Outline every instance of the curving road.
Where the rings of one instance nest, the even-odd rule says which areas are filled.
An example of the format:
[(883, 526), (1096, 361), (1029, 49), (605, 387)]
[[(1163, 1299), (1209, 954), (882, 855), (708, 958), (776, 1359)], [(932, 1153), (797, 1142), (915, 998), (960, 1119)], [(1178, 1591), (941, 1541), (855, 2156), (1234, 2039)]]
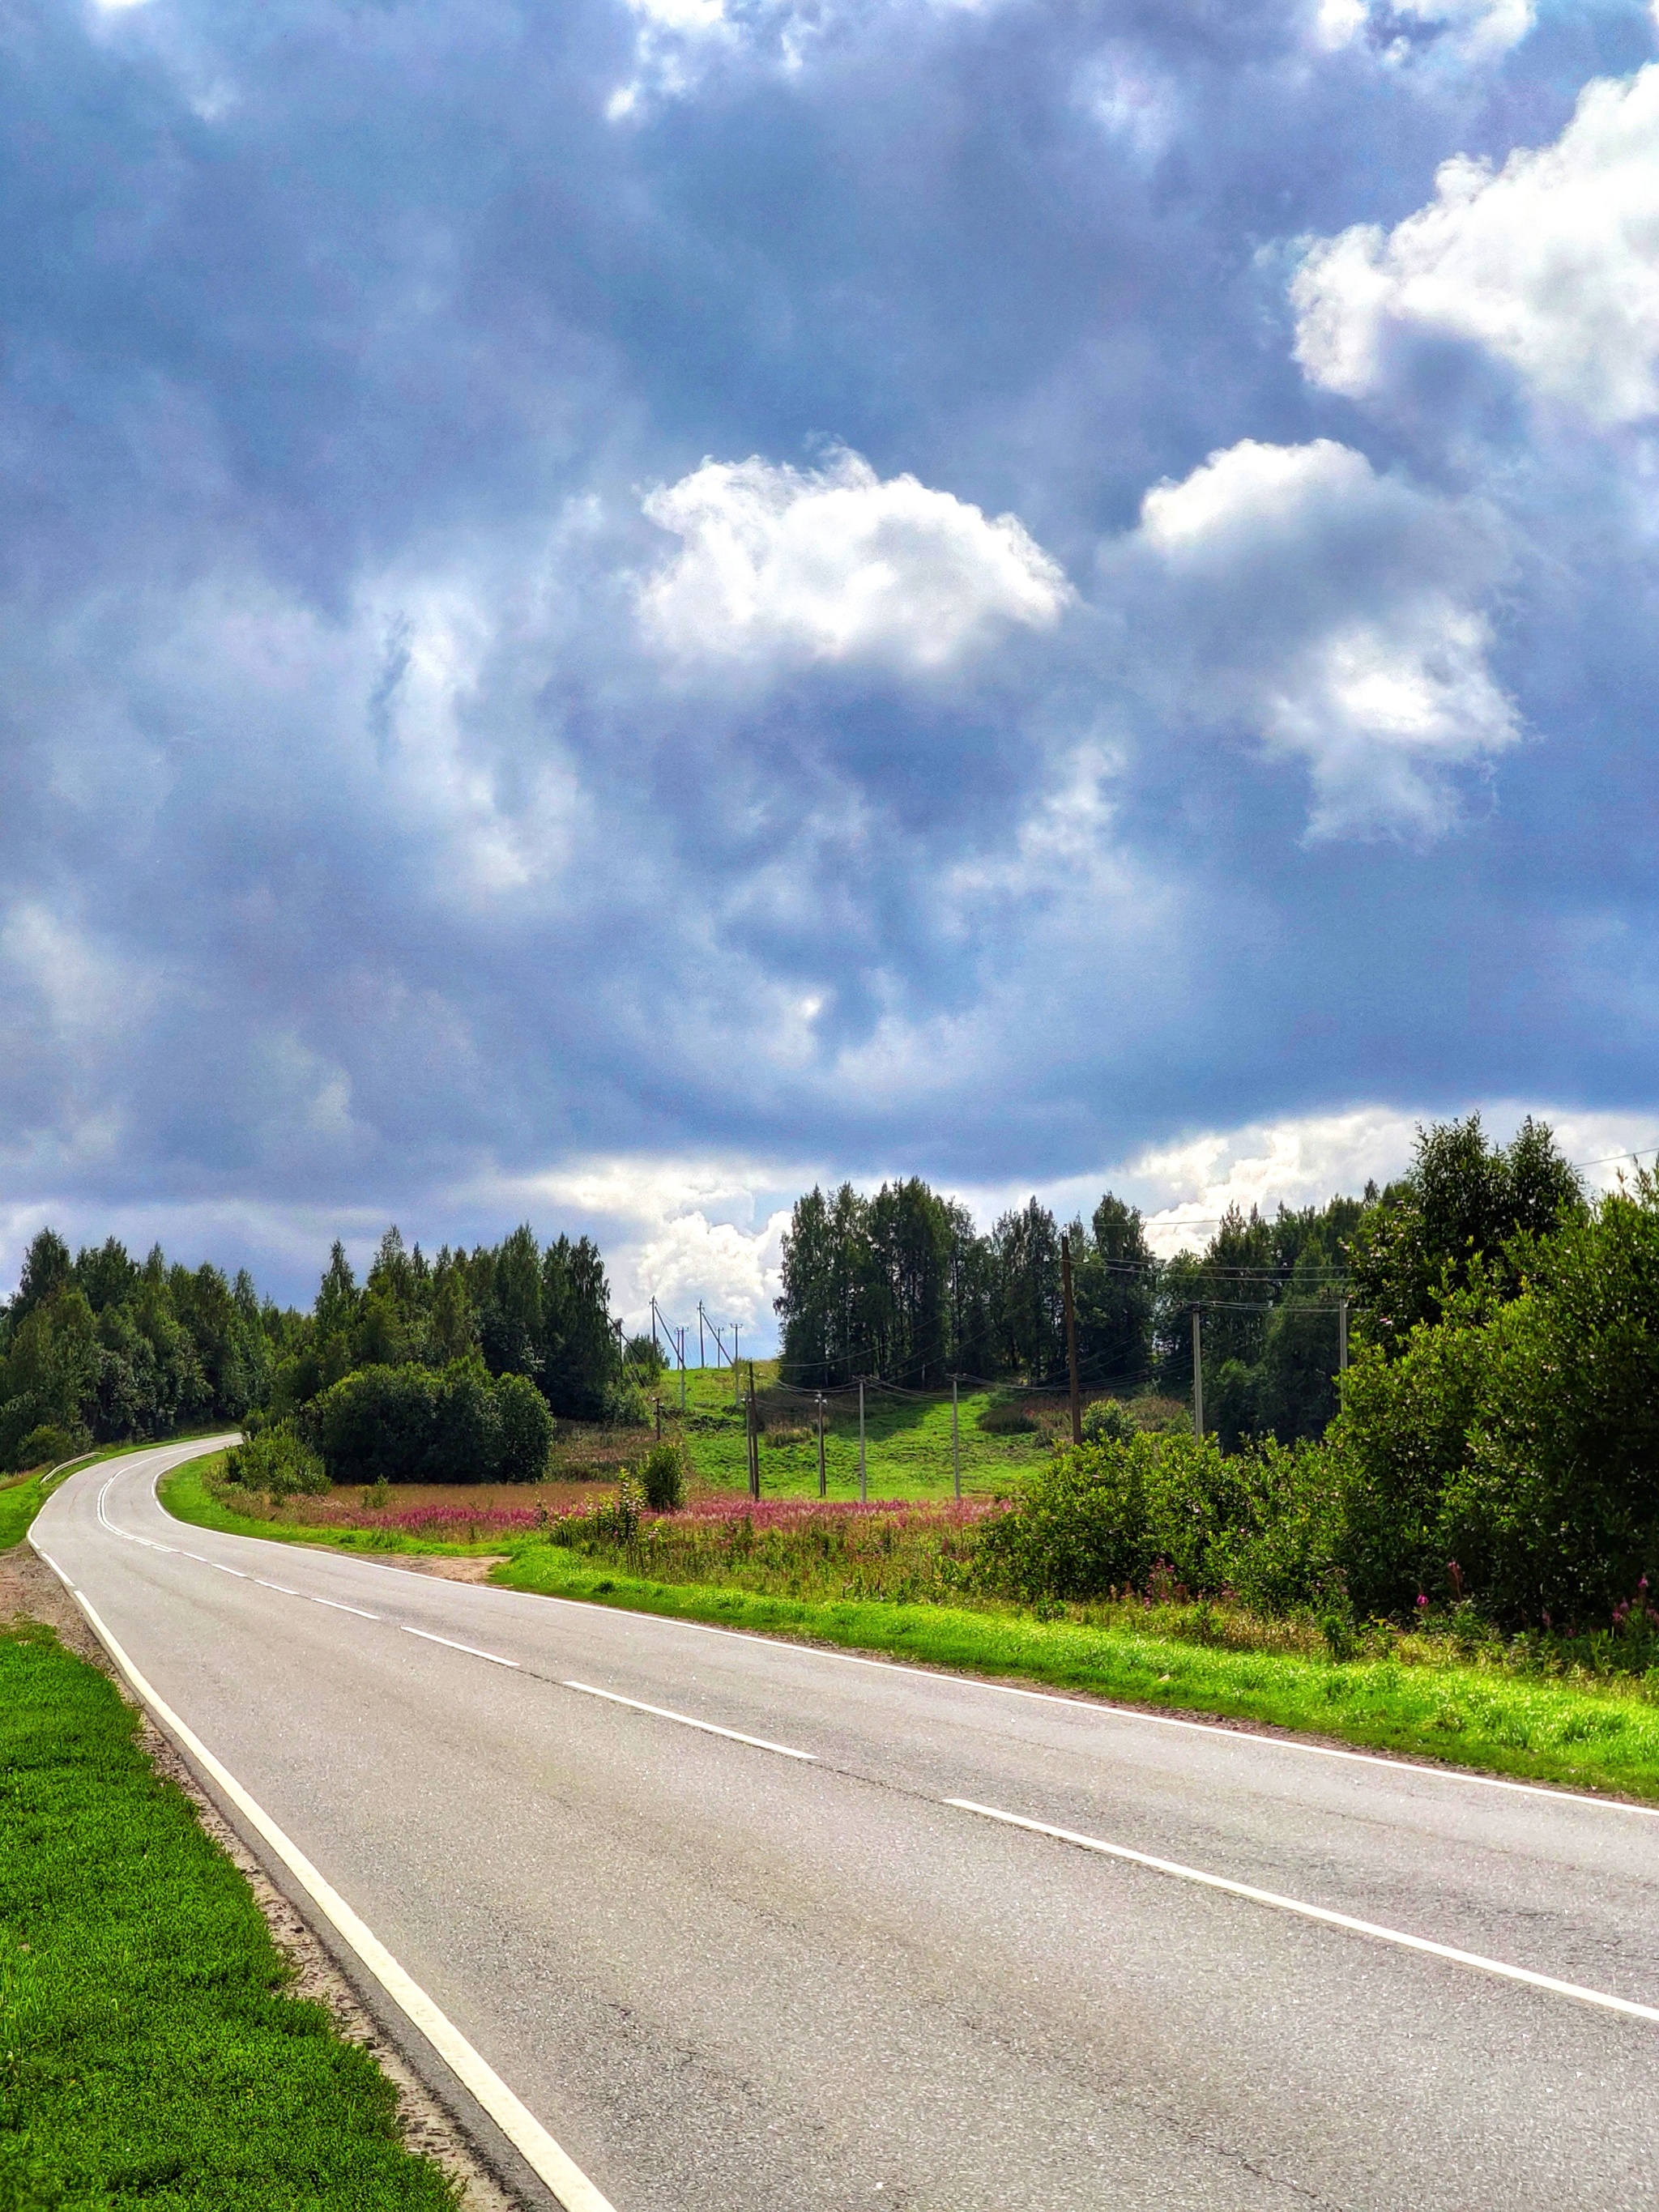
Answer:
[[(33, 1539), (204, 1754), (216, 1792), (269, 1862), (277, 1830), (571, 2161), (564, 2202), (627, 2212), (1084, 2212), (1333, 2207), (1516, 2212), (1650, 2201), (1659, 2140), (1659, 1814), (624, 1613), (426, 1577), (362, 1559), (186, 1529), (155, 1504), (154, 1479), (200, 1445), (143, 1451), (71, 1478), (40, 1516)], [(402, 2039), (533, 2203), (558, 2202), (405, 2020)]]

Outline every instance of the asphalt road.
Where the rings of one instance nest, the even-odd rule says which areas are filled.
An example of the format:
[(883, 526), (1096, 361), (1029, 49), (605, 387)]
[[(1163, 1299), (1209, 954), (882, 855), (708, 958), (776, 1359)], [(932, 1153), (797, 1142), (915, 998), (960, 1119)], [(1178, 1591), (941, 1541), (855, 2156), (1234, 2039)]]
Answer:
[[(361, 1559), (185, 1529), (154, 1502), (154, 1477), (200, 1444), (95, 1466), (64, 1486), (36, 1522), (35, 1538), (166, 1701), (325, 1875), (620, 2212), (1030, 2212), (1334, 2207), (1506, 2212), (1651, 2203), (1659, 2160), (1659, 2023), (1285, 1909), (1296, 1902), (1641, 2006), (1659, 2007), (1659, 1818), (1646, 1813), (618, 1613), (424, 1577)], [(1114, 1857), (989, 1815), (1034, 1821), (1142, 1856)], [(1206, 1885), (1213, 1875), (1281, 1901)]]

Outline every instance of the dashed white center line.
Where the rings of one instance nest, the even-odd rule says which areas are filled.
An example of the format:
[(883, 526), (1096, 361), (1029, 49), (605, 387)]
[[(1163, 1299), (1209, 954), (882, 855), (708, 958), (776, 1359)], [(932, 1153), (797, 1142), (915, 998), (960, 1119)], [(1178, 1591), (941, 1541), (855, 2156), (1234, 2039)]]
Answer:
[(815, 1762), (816, 1754), (713, 1723), (568, 1679), (562, 1686), (697, 1729), (806, 1763)]
[(210, 1561), (209, 1564), (219, 1571), (242, 1579), (250, 1578), (244, 1571), (237, 1570), (217, 1561)]
[(521, 1663), (457, 1641), (410, 1626), (407, 1624), (399, 1624), (404, 1632), (508, 1668), (519, 1669)]
[(298, 1596), (301, 1594), (286, 1586), (277, 1584), (264, 1578), (254, 1577), (253, 1578), (258, 1586), (280, 1594)]
[(382, 1617), (365, 1609), (336, 1601), (332, 1601), (303, 1593), (295, 1594), (309, 1597), (309, 1601), (333, 1609), (340, 1610), (367, 1620), (378, 1620)]
[(945, 1799), (946, 1804), (1006, 1825), (1303, 1917), (1628, 2016), (1659, 2023), (1658, 2008), (1398, 1930), (1064, 1828), (967, 1800)]

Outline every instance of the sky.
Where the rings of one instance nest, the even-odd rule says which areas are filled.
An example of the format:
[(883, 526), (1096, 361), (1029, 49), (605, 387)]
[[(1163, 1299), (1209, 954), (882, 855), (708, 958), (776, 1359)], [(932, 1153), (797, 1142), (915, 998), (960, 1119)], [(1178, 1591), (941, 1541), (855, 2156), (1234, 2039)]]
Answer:
[(1109, 1185), (1147, 1210), (1160, 1250), (1201, 1239), (1227, 1202), (1303, 1204), (1401, 1170), (1419, 1121), (1480, 1107), (1499, 1134), (1542, 1113), (1577, 1160), (1659, 1144), (1654, 700), (1659, 675), (1659, 24), (1625, 0), (812, 0), (11, 1), (0, 48), (0, 1277), (40, 1225), (249, 1267), (274, 1294), (307, 1301), (334, 1235), (362, 1260), (388, 1220), (430, 1247), (532, 1225), (599, 1237), (620, 1310), (735, 1317), (763, 1349), (788, 1205), (812, 1181), (919, 1173), (989, 1217), (1031, 1193), (1085, 1213)]

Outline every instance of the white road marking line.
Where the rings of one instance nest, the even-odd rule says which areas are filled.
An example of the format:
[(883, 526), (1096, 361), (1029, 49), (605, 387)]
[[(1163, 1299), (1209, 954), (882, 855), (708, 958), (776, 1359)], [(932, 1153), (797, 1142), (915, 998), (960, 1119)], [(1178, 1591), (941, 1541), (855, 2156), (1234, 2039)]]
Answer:
[[(1659, 1820), (1659, 1807), (1487, 1775), (1467, 1769), (1310, 1742), (1295, 1735), (1270, 1735), (1251, 1729), (1163, 1713), (1103, 1698), (1083, 1698), (987, 1680), (974, 1674), (945, 1668), (933, 1668), (663, 1614), (631, 1612), (628, 1607), (606, 1606), (602, 1610), (657, 1626), (688, 1630), (792, 1653), (806, 1660), (830, 1660), (900, 1674), (941, 1685), (1028, 1699), (1104, 1718), (1200, 1733), (1289, 1753), (1381, 1767), (1397, 1777), (1403, 1775), (1534, 1796), (1566, 1806), (1631, 1814)], [(516, 1595), (591, 1613), (593, 1601), (489, 1584), (492, 1595)]]
[(519, 1669), (521, 1662), (502, 1657), (476, 1647), (401, 1623), (404, 1632), (489, 1662), (504, 1667)]
[[(1050, 1691), (987, 1680), (972, 1674), (915, 1666), (899, 1661), (810, 1646), (795, 1641), (659, 1614), (640, 1614), (632, 1617), (665, 1627), (684, 1629), (789, 1652), (805, 1660), (828, 1659), (994, 1694), (1033, 1700), (1096, 1717), (1207, 1735), (1237, 1744), (1254, 1744), (1285, 1753), (1379, 1767), (1391, 1773), (1543, 1798), (1562, 1805), (1659, 1819), (1659, 1807), (1484, 1774), (1461, 1768), (1400, 1759), (1160, 1712), (1107, 1700), (1070, 1698)], [(520, 1596), (592, 1612), (589, 1601), (491, 1586), (492, 1597)], [(355, 1559), (351, 1564), (389, 1573), (404, 1572), (377, 1561)], [(627, 1607), (605, 1607), (607, 1613), (626, 1613)], [(152, 1479), (153, 1490), (165, 1468)]]
[(288, 1586), (281, 1585), (258, 1577), (253, 1577), (257, 1585), (281, 1594), (298, 1596), (301, 1594)]
[(368, 1620), (377, 1620), (382, 1617), (365, 1609), (336, 1601), (332, 1601), (307, 1593), (297, 1593), (312, 1601), (331, 1609), (341, 1610)]
[(33, 1547), (40, 1557), (68, 1589), (74, 1595), (74, 1587), (69, 1577), (51, 1557), (36, 1543)]
[(815, 1762), (817, 1755), (635, 1699), (572, 1680), (566, 1680), (561, 1686), (700, 1730), (805, 1762)]
[(73, 1594), (137, 1695), (205, 1771), (283, 1863), (373, 1977), (420, 2032), (555, 2196), (566, 2212), (615, 2212), (610, 2203), (280, 1827), (148, 1683), (80, 1590)]
[(217, 1561), (206, 1562), (216, 1570), (245, 1579), (250, 1578), (244, 1571), (238, 1570)]
[(1089, 1850), (1295, 1915), (1635, 2018), (1659, 2023), (1659, 2008), (1649, 2006), (1398, 1930), (1097, 1838), (967, 1800), (945, 1799), (947, 1805)]

